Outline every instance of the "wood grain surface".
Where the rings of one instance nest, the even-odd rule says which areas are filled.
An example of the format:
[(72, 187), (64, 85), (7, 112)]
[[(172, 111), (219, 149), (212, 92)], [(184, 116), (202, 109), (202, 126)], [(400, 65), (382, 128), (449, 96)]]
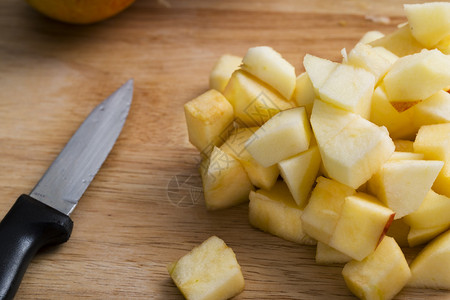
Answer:
[[(75, 224), (71, 239), (64, 245), (43, 249), (32, 262), (15, 299), (183, 299), (167, 273), (166, 266), (212, 235), (220, 236), (233, 248), (241, 265), (246, 282), (246, 289), (235, 299), (353, 299), (340, 274), (342, 266), (319, 266), (314, 263), (315, 248), (291, 243), (251, 228), (247, 218), (247, 204), (217, 212), (206, 212), (202, 196), (200, 179), (197, 173), (199, 154), (188, 142), (182, 105), (208, 89), (208, 75), (216, 59), (224, 53), (243, 55), (250, 46), (271, 45), (296, 67), (297, 74), (303, 71), (301, 62), (306, 52), (338, 61), (342, 47), (350, 49), (367, 30), (378, 30), (387, 33), (403, 22), (402, 1), (324, 0), (248, 1), (230, 0), (158, 1), (140, 0), (118, 16), (95, 25), (77, 26), (60, 23), (39, 15), (23, 1), (2, 0), (0, 7), (0, 219), (4, 216), (19, 195), (30, 191), (82, 121), (95, 106), (129, 78), (135, 78), (135, 94), (128, 120), (112, 152), (71, 216)], [(448, 292), (406, 288), (395, 299), (450, 299)], [(370, 20), (374, 16), (389, 16), (390, 24), (377, 23)], [(406, 254), (409, 261), (419, 249), (407, 249)]]

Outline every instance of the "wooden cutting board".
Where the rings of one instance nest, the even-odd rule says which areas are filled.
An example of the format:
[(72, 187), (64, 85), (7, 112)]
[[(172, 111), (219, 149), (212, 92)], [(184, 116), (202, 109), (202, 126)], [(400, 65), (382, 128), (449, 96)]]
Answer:
[[(206, 212), (201, 192), (201, 185), (197, 171), (200, 156), (188, 142), (182, 105), (208, 89), (208, 75), (216, 59), (222, 54), (229, 53), (242, 56), (250, 46), (271, 45), (295, 66), (298, 74), (303, 71), (302, 60), (306, 52), (339, 61), (341, 48), (350, 49), (367, 30), (378, 30), (387, 33), (404, 21), (401, 1), (326, 0), (322, 1), (294, 0), (278, 1), (262, 0), (245, 2), (236, 0), (156, 1), (140, 0), (120, 15), (104, 22), (88, 26), (73, 26), (52, 21), (36, 13), (22, 1), (4, 0), (0, 5), (0, 219), (4, 216), (19, 195), (30, 191), (82, 121), (95, 106), (129, 78), (135, 78), (135, 92), (131, 111), (123, 131), (109, 157), (71, 216), (75, 224), (71, 239), (64, 245), (43, 249), (32, 262), (15, 299), (183, 299), (167, 273), (166, 266), (212, 235), (218, 235), (233, 248), (242, 267), (246, 283), (245, 291), (235, 299), (353, 299), (340, 274), (342, 266), (319, 266), (314, 263), (315, 247), (297, 245), (259, 231), (250, 226), (247, 219), (247, 205), (216, 212)], [(396, 299), (450, 299), (447, 292), (405, 288)], [(418, 249), (409, 249), (405, 252), (409, 260), (417, 253)], [(388, 24), (379, 23), (379, 17), (384, 17)]]

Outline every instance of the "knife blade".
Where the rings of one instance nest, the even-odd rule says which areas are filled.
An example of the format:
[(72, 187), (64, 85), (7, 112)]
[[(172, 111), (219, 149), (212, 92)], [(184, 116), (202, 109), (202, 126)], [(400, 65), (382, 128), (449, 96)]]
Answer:
[(47, 245), (64, 243), (69, 239), (72, 231), (73, 225), (70, 215), (113, 147), (120, 133), (128, 115), (131, 104), (133, 92), (133, 80), (130, 79), (95, 108), (84, 121), (33, 189), (29, 195), (24, 194), (19, 197), (0, 223), (0, 299), (13, 299), (28, 266), (34, 256), (40, 248)]

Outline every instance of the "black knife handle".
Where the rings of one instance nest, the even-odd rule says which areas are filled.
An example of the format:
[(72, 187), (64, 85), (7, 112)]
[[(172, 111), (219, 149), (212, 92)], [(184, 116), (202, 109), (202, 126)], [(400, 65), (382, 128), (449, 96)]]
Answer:
[(45, 245), (65, 243), (69, 238), (73, 227), (73, 223), (70, 217), (27, 195), (21, 195), (0, 223), (0, 299), (13, 299), (28, 266), (30, 262), (39, 249)]

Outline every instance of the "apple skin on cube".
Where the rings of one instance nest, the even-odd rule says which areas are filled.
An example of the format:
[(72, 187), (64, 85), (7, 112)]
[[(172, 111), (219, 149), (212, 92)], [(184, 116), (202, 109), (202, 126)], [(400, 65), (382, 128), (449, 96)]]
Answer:
[(238, 294), (243, 291), (245, 283), (240, 266), (237, 261), (236, 256), (232, 249), (227, 246), (224, 241), (215, 236), (212, 236), (177, 261), (168, 266), (168, 271), (172, 279), (186, 299), (191, 300), (223, 300), (228, 299)]
[(252, 226), (282, 238), (286, 240), (301, 244), (310, 245), (315, 245), (316, 241), (305, 234), (302, 228), (301, 216), (303, 212), (296, 204), (289, 191), (286, 185), (283, 181), (278, 181), (270, 191), (262, 190), (252, 191), (249, 196), (250, 200), (249, 207), (249, 220)]
[(394, 218), (395, 213), (390, 209), (384, 206), (375, 198), (367, 194), (361, 193), (346, 197), (343, 204), (340, 217), (337, 223), (328, 245), (358, 261), (362, 260), (375, 250), (378, 244), (385, 234), (391, 223)]
[(204, 195), (206, 207), (209, 210), (215, 210), (227, 208), (248, 201), (248, 196), (250, 191), (253, 190), (253, 186), (250, 181), (246, 172), (240, 163), (230, 155), (222, 151), (221, 149), (214, 147), (210, 157), (204, 160), (200, 169), (203, 185)]
[(411, 272), (402, 250), (397, 244), (393, 238), (389, 237), (384, 237), (374, 252), (361, 261), (351, 261), (345, 265), (342, 271), (347, 287), (359, 298), (368, 300), (391, 299), (401, 291), (411, 277)]
[(303, 64), (307, 74), (310, 79), (314, 89), (316, 96), (319, 96), (319, 89), (321, 88), (332, 72), (336, 69), (339, 64), (326, 59), (321, 58), (308, 54), (306, 54), (303, 61)]
[(278, 167), (275, 165), (265, 168), (258, 163), (256, 161), (245, 148), (245, 143), (260, 127), (252, 127), (250, 128), (237, 128), (231, 133), (229, 137), (220, 148), (226, 153), (232, 156), (239, 161), (246, 171), (251, 182), (257, 187), (269, 190), (275, 183), (279, 175)]
[(392, 101), (412, 101), (423, 100), (446, 87), (450, 84), (450, 72), (447, 71), (450, 69), (450, 57), (443, 54), (438, 49), (428, 50), (424, 49), (419, 53), (403, 57), (397, 60), (386, 75), (383, 80), (388, 98)]
[(220, 92), (223, 92), (233, 72), (238, 69), (242, 62), (242, 57), (226, 54), (220, 57), (214, 66), (210, 74), (209, 81), (209, 85), (211, 89), (215, 89)]
[(264, 46), (256, 47), (248, 49), (248, 50), (242, 61), (243, 64), (241, 68), (263, 81), (275, 89), (287, 99), (291, 99), (293, 93), (295, 88), (296, 82), (295, 68), (280, 55), (280, 54), (270, 47)]
[(389, 100), (382, 84), (374, 90), (371, 103), (371, 115), (369, 120), (379, 126), (386, 126), (392, 139), (413, 139), (416, 133), (417, 133), (418, 127), (414, 125), (415, 109), (411, 108), (401, 112), (397, 111)]
[(431, 188), (443, 165), (443, 161), (419, 160), (390, 160), (383, 165), (380, 171), (375, 174), (369, 181), (368, 186), (371, 193), (377, 196), (380, 201), (384, 203), (396, 213), (395, 219), (398, 219), (415, 211), (419, 208)]
[(291, 108), (293, 105), (285, 99), (276, 91), (272, 88), (268, 86), (263, 82), (252, 75), (242, 70), (237, 70), (232, 75), (225, 89), (223, 94), (233, 107), (235, 117), (247, 127), (256, 126), (260, 126), (280, 111)]
[(395, 31), (383, 37), (373, 41), (368, 44), (374, 47), (383, 47), (396, 55), (400, 57), (420, 52), (424, 48), (413, 36), (411, 32), (410, 28), (407, 24), (402, 26)]
[(450, 35), (450, 3), (446, 2), (433, 2), (435, 3), (411, 4), (405, 4), (404, 9), (412, 34), (421, 44), (428, 48), (432, 47), (439, 43), (443, 39)]
[(412, 275), (407, 286), (423, 288), (443, 289), (450, 290), (450, 278), (449, 274), (450, 266), (450, 230), (447, 231), (427, 245), (417, 256), (410, 265)]
[(295, 201), (299, 207), (303, 208), (306, 204), (313, 185), (318, 173), (321, 161), (320, 154), (317, 146), (313, 146), (307, 150), (295, 156), (289, 158), (278, 163), (278, 167), (282, 177), (286, 183)]
[(280, 161), (304, 151), (308, 149), (312, 133), (304, 107), (298, 107), (292, 109), (286, 110), (279, 113), (273, 117), (262, 126), (250, 137), (245, 146), (249, 153), (254, 157), (256, 161), (264, 167), (272, 166)]
[(185, 104), (184, 108), (188, 132), (190, 142), (200, 151), (204, 152), (207, 151), (209, 152), (214, 145), (219, 146), (225, 141), (221, 137), (230, 126), (233, 121), (233, 108), (224, 96), (219, 92), (215, 90), (210, 90)]
[(337, 223), (340, 217), (342, 208), (346, 197), (357, 193), (354, 189), (338, 182), (321, 176), (317, 178), (317, 184), (313, 190), (309, 201), (303, 212), (302, 219), (303, 228), (306, 233), (313, 238), (323, 243), (328, 244), (330, 239), (334, 232)]
[(373, 74), (363, 69), (354, 67), (350, 65), (340, 64), (333, 70), (318, 91), (321, 100), (334, 105), (345, 110), (356, 113), (367, 119), (370, 117), (371, 100), (375, 84), (375, 78)]

